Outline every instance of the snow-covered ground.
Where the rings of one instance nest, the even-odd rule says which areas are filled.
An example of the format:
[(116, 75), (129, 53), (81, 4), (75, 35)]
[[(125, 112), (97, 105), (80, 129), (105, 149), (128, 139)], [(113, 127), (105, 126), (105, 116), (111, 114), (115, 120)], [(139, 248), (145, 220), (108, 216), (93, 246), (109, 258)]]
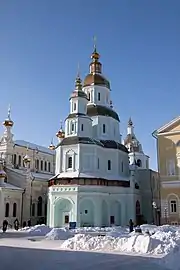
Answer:
[[(4, 257), (3, 255), (4, 250), (11, 250), (10, 254), (13, 256), (21, 250), (25, 250), (29, 249), (28, 254), (23, 256), (28, 259), (30, 255), (35, 256), (35, 261), (37, 256), (42, 256), (41, 253), (45, 254), (48, 250), (51, 255), (49, 258), (50, 262), (54, 257), (55, 263), (57, 261), (63, 265), (62, 269), (84, 269), (83, 263), (86, 270), (91, 268), (98, 269), (101, 265), (105, 269), (119, 269), (119, 265), (125, 267), (129, 270), (132, 265), (134, 269), (136, 264), (140, 264), (142, 261), (142, 270), (144, 265), (145, 269), (167, 269), (180, 270), (179, 258), (180, 256), (180, 227), (176, 226), (170, 226), (166, 225), (159, 227), (152, 225), (141, 225), (142, 234), (133, 232), (129, 234), (127, 227), (92, 228), (79, 228), (74, 230), (70, 230), (67, 228), (56, 228), (52, 229), (44, 225), (37, 225), (37, 226), (21, 229), (18, 233), (11, 230), (4, 234), (0, 234), (1, 261)], [(40, 270), (49, 269), (46, 264), (41, 268), (36, 264), (36, 268)], [(20, 268), (13, 268), (9, 265), (3, 264), (3, 269), (7, 268), (14, 269), (22, 269)], [(53, 267), (52, 270), (57, 269), (54, 265)], [(5, 263), (9, 263), (10, 259)], [(73, 264), (70, 266), (70, 261)], [(139, 265), (137, 269), (140, 270)], [(85, 253), (81, 251), (86, 251)], [(59, 255), (54, 255), (59, 253)]]

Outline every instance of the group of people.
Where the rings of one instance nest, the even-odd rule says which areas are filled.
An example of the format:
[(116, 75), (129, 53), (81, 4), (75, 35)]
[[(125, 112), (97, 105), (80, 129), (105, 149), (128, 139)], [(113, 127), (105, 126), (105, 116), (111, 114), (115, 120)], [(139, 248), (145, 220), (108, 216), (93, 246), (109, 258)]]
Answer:
[[(7, 232), (6, 231), (8, 227), (8, 222), (9, 221), (5, 220), (4, 219), (2, 228), (3, 232)], [(14, 224), (14, 228), (17, 232), (19, 228), (19, 223), (18, 219), (15, 219)]]

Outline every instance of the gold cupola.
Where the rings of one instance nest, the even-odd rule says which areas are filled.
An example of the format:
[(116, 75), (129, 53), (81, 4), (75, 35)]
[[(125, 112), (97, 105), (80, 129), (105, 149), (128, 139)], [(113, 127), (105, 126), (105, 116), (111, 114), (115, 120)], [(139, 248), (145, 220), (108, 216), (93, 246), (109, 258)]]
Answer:
[(53, 139), (52, 139), (50, 144), (48, 148), (51, 150), (55, 150), (55, 145), (53, 143)]
[(11, 119), (11, 115), (10, 117), (11, 113), (11, 109), (9, 105), (8, 111), (8, 115), (7, 119), (4, 120), (3, 125), (6, 127), (13, 127), (14, 123)]
[(56, 134), (56, 136), (60, 139), (64, 139), (65, 137), (65, 132), (62, 127), (62, 121), (61, 123), (60, 129)]
[(81, 80), (79, 72), (78, 72), (77, 76), (75, 80), (75, 89), (72, 93), (70, 97), (70, 99), (73, 98), (77, 97), (86, 98), (87, 100), (87, 96), (86, 93), (82, 91), (82, 80)]
[(92, 85), (96, 85), (108, 87), (106, 88), (110, 89), (110, 84), (108, 80), (102, 75), (102, 65), (100, 61), (99, 62), (100, 56), (100, 55), (97, 51), (96, 44), (94, 44), (94, 49), (92, 55), (91, 53), (91, 58), (92, 60), (90, 64), (89, 65), (89, 74), (85, 77), (84, 81), (83, 86), (84, 87)]

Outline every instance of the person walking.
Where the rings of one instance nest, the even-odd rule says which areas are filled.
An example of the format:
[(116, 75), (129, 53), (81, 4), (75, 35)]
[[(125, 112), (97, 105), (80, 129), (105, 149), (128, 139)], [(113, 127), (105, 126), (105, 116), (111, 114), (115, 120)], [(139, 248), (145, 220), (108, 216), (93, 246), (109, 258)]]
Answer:
[(134, 224), (131, 218), (129, 221), (129, 231), (130, 233), (134, 230), (133, 229)]

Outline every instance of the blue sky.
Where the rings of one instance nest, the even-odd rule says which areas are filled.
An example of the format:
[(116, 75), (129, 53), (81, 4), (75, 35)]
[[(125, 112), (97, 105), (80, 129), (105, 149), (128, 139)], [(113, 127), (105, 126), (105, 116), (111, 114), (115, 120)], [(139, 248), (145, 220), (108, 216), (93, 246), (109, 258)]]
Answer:
[[(74, 82), (77, 71), (77, 67), (79, 62), (82, 78), (88, 73), (88, 67), (93, 46), (93, 36), (97, 35), (97, 48), (100, 54), (104, 73), (111, 82), (112, 90), (112, 98), (115, 109), (118, 111), (121, 121), (120, 127), (121, 133), (125, 136), (128, 119), (130, 115), (133, 120), (137, 137), (142, 143), (144, 150), (151, 158), (151, 167), (156, 169), (156, 146), (151, 134), (153, 130), (179, 115), (180, 99), (180, 73), (180, 1), (160, 0), (90, 0), (37, 0), (0, 0), (0, 121), (3, 121), (7, 114), (8, 103), (12, 105), (12, 117), (15, 123), (13, 130), (16, 139), (23, 139), (47, 146), (58, 129), (60, 120), (64, 120), (69, 111), (69, 97), (74, 87)], [(0, 133), (4, 129), (0, 127)]]

